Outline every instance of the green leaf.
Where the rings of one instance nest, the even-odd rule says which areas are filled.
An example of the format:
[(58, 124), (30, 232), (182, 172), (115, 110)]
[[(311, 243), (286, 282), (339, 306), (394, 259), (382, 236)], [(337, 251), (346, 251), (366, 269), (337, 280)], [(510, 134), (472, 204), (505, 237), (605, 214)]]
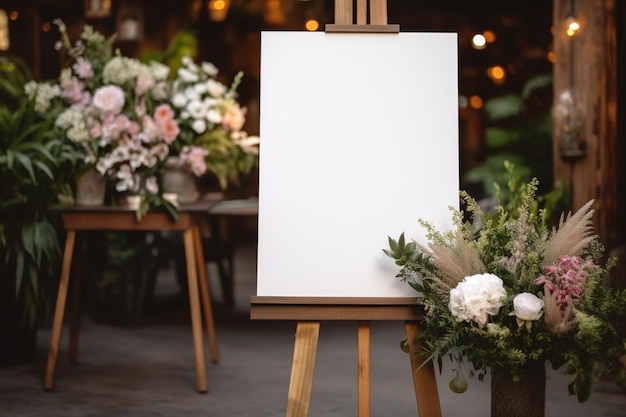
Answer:
[(494, 121), (514, 117), (520, 114), (523, 108), (523, 102), (521, 98), (514, 94), (508, 94), (503, 96), (494, 98), (486, 102), (484, 108), (488, 118), (492, 121)]

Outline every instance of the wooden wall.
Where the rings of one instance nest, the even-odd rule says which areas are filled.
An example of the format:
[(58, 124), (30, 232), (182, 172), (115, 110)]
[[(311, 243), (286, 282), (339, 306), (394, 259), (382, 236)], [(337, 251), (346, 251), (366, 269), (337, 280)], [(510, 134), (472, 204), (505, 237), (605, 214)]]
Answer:
[[(608, 249), (623, 243), (626, 236), (620, 214), (624, 206), (624, 186), (619, 166), (620, 156), (624, 156), (618, 141), (618, 74), (617, 70), (618, 48), (616, 22), (616, 0), (554, 0), (554, 48), (557, 62), (554, 66), (554, 93), (555, 101), (553, 118), (554, 122), (554, 179), (568, 179), (571, 183), (571, 206), (574, 211), (591, 199), (595, 199), (595, 225), (602, 241)], [(582, 123), (580, 138), (585, 145), (577, 155), (562, 151), (567, 139), (561, 105), (563, 97), (568, 91), (574, 94), (576, 107)], [(571, 11), (581, 20), (581, 32), (571, 38), (566, 35), (567, 18)]]

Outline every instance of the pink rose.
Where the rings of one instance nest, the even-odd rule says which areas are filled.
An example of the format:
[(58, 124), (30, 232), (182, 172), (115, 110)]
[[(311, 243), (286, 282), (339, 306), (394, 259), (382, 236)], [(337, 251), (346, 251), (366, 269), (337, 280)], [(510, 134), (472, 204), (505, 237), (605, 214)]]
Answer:
[(165, 123), (166, 122), (173, 119), (174, 115), (174, 114), (170, 106), (166, 104), (163, 104), (158, 106), (155, 110), (154, 114), (154, 118), (157, 124)]
[(93, 97), (93, 105), (100, 111), (106, 114), (119, 114), (121, 111), (125, 103), (124, 92), (119, 86), (113, 85), (107, 85), (96, 90)]
[(239, 131), (242, 129), (245, 122), (245, 111), (238, 106), (234, 106), (227, 111), (223, 116), (222, 122), (225, 129), (232, 131)]
[(155, 86), (155, 81), (152, 77), (145, 75), (140, 75), (137, 79), (137, 83), (135, 89), (136, 94), (141, 96), (142, 95), (146, 94), (151, 89)]
[(173, 119), (165, 122), (161, 127), (163, 134), (163, 139), (167, 144), (171, 144), (178, 136), (180, 132), (180, 129), (177, 123)]

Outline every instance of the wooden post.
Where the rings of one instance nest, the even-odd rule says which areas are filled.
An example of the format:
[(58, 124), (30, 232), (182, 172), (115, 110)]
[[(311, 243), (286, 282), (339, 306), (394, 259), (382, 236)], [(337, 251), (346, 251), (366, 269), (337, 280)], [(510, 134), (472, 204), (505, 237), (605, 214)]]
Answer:
[[(617, 123), (616, 0), (555, 0), (553, 16), (554, 22), (554, 49), (556, 56), (553, 85), (555, 105), (553, 122), (553, 170), (555, 180), (564, 179), (571, 183), (571, 209), (576, 210), (591, 199), (595, 199), (595, 226), (602, 242), (609, 249), (624, 241), (620, 235), (618, 202), (619, 196)], [(584, 153), (576, 158), (569, 158), (562, 153), (563, 131), (558, 107), (568, 90), (574, 94), (582, 127), (581, 137), (585, 145)], [(578, 19), (581, 26), (575, 36), (567, 36), (566, 29), (570, 15)]]

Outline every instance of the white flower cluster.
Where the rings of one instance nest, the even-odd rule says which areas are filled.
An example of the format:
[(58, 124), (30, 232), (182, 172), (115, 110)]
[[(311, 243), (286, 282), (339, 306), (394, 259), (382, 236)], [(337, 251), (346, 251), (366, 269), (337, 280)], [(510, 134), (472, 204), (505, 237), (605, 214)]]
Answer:
[(169, 67), (163, 64), (152, 61), (150, 64), (145, 64), (136, 59), (122, 56), (116, 56), (109, 61), (103, 68), (103, 82), (106, 84), (113, 84), (124, 87), (134, 87), (136, 94), (141, 95), (150, 92), (151, 96), (158, 100), (163, 100), (167, 98), (169, 94), (169, 86), (167, 82), (167, 78), (169, 74)]
[(39, 113), (46, 113), (50, 108), (52, 101), (61, 94), (61, 89), (59, 85), (47, 83), (38, 83), (34, 81), (29, 81), (24, 87), (26, 95), (30, 98), (35, 97), (35, 111)]
[(205, 62), (198, 66), (190, 57), (184, 57), (177, 74), (178, 78), (174, 81), (173, 88), (172, 105), (179, 110), (180, 117), (184, 123), (189, 125), (196, 134), (201, 134), (221, 125), (226, 131), (237, 132), (241, 130), (245, 121), (245, 109), (241, 108), (235, 98), (235, 92), (214, 78), (218, 74), (218, 70), (213, 64)]
[(488, 315), (496, 315), (506, 298), (506, 291), (504, 287), (503, 282), (500, 278), (492, 274), (477, 274), (471, 276), (465, 277), (463, 281), (450, 291), (449, 309), (456, 318), (458, 322), (465, 321), (475, 321), (481, 329), (488, 323)]
[(55, 124), (62, 129), (66, 129), (66, 135), (69, 140), (75, 143), (86, 143), (92, 140), (89, 131), (85, 118), (81, 110), (74, 108), (68, 108), (61, 113), (56, 119)]

